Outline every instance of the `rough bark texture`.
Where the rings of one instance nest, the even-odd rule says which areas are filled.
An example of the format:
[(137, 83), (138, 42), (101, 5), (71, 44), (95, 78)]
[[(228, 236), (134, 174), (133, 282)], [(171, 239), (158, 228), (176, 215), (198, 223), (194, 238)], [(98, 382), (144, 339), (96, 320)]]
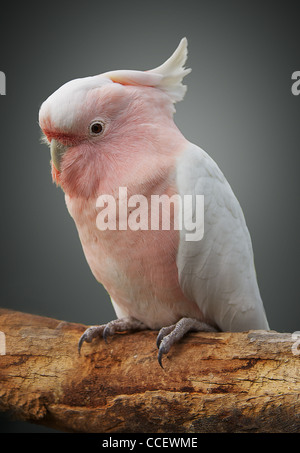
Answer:
[(163, 362), (165, 369), (161, 369), (157, 361), (156, 332), (149, 331), (127, 334), (117, 334), (105, 343), (101, 339), (83, 345), (81, 356), (77, 353), (77, 341), (87, 326), (3, 309), (0, 312), (0, 330), (6, 334), (6, 355), (0, 355), (0, 410), (12, 412), (15, 417), (67, 431), (116, 433), (143, 432), (191, 433), (200, 432), (300, 432), (300, 389), (299, 356), (295, 354), (295, 339), (288, 333), (253, 331), (241, 333), (193, 333), (188, 335), (164, 357)]

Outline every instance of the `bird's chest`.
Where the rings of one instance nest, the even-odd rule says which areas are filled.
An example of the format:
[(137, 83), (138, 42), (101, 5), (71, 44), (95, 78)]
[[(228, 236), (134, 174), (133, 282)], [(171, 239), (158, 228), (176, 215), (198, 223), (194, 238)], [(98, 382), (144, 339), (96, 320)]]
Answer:
[[(165, 211), (164, 223), (164, 230), (162, 226), (162, 218), (155, 219), (157, 212), (151, 212), (151, 200), (146, 197), (133, 200), (127, 199), (127, 203), (121, 204), (122, 196), (109, 203), (109, 199), (96, 199), (83, 202), (77, 199), (66, 198), (68, 209), (76, 224), (84, 252), (89, 265), (96, 279), (103, 284), (114, 300), (121, 305), (134, 304), (146, 304), (151, 300), (165, 300), (169, 298), (180, 297), (179, 293), (178, 276), (176, 264), (176, 257), (179, 239), (179, 231), (174, 228), (174, 208), (169, 211), (170, 219)], [(167, 204), (164, 210), (168, 210)]]

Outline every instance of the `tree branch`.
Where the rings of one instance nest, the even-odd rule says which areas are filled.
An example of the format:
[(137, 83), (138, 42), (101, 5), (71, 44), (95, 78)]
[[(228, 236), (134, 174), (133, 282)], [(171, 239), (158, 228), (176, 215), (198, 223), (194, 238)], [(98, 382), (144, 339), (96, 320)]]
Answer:
[(83, 345), (81, 356), (77, 353), (77, 342), (86, 326), (8, 310), (0, 308), (0, 331), (4, 332), (6, 341), (6, 355), (0, 355), (0, 411), (11, 411), (17, 418), (67, 431), (116, 433), (161, 432), (291, 432), (300, 431), (300, 383), (299, 360), (292, 335), (274, 332), (254, 331), (239, 333), (190, 333), (164, 357), (164, 370), (157, 363), (156, 332), (147, 331), (130, 334), (117, 334), (106, 343), (101, 339)]

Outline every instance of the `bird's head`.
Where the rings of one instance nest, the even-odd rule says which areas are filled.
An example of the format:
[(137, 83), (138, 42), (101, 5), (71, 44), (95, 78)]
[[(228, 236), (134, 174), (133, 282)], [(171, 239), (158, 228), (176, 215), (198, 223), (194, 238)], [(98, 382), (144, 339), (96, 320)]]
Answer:
[(52, 173), (53, 178), (70, 196), (86, 197), (95, 196), (99, 187), (100, 181), (122, 171), (130, 170), (132, 163), (145, 153), (159, 149), (156, 145), (164, 131), (173, 123), (174, 103), (184, 98), (186, 87), (181, 83), (183, 78), (191, 70), (183, 68), (187, 55), (187, 42), (184, 37), (172, 56), (162, 65), (150, 71), (137, 71), (123, 70), (104, 73), (100, 75), (73, 80), (63, 85), (48, 98), (42, 105), (39, 112), (39, 123), (43, 133), (43, 140), (50, 146)]

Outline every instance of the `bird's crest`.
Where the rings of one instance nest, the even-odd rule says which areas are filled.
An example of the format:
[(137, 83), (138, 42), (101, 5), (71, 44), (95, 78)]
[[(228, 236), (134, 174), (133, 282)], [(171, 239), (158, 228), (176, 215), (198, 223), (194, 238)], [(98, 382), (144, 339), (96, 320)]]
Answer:
[(151, 70), (145, 71), (123, 70), (119, 70), (107, 72), (101, 75), (109, 78), (114, 82), (126, 85), (138, 85), (154, 87), (160, 89), (169, 95), (173, 103), (183, 100), (187, 87), (181, 83), (185, 76), (191, 72), (191, 69), (184, 67), (187, 57), (187, 39), (183, 38), (180, 42), (177, 48), (170, 58), (166, 60), (163, 64)]

